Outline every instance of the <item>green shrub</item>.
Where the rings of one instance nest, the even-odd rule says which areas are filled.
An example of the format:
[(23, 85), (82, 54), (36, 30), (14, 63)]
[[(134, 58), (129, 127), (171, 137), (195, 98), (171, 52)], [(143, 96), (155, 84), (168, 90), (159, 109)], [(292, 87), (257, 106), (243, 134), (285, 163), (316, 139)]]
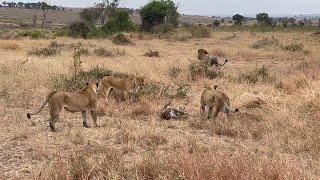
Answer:
[(210, 31), (208, 27), (200, 26), (191, 26), (189, 29), (189, 31), (191, 34), (193, 38), (210, 38), (211, 36), (211, 35)]
[(108, 22), (106, 24), (103, 28), (103, 29), (107, 34), (112, 33), (124, 32), (128, 32), (134, 30), (134, 26), (133, 23), (130, 18), (128, 12), (127, 12), (123, 10), (116, 10), (109, 18)]
[(54, 35), (58, 37), (64, 37), (69, 36), (69, 27), (67, 26), (66, 26), (59, 28), (55, 28), (53, 31)]
[(118, 34), (115, 36), (114, 37), (112, 41), (114, 44), (119, 45), (133, 45), (134, 43), (123, 34), (121, 33), (119, 34)]
[(83, 22), (74, 22), (76, 23), (72, 23), (69, 27), (69, 36), (76, 37), (87, 38), (90, 31), (90, 28)]
[(33, 39), (47, 38), (51, 38), (53, 37), (51, 32), (50, 31), (40, 30), (26, 30), (24, 31), (20, 31), (19, 30), (18, 35), (24, 37), (29, 37)]

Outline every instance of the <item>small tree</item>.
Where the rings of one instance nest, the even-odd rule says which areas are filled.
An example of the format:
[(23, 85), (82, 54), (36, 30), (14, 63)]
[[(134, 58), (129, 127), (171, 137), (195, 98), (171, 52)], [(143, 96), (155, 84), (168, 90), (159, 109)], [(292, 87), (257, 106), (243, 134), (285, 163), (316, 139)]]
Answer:
[(133, 30), (133, 23), (130, 18), (129, 13), (123, 10), (117, 10), (109, 17), (108, 21), (104, 27), (103, 27), (105, 32), (110, 33), (126, 31), (130, 31)]
[(295, 24), (296, 20), (296, 19), (291, 17), (291, 18), (288, 19), (288, 20), (290, 24)]
[(89, 31), (90, 33), (90, 28), (88, 27), (86, 23), (82, 22), (74, 22), (76, 23), (72, 23), (69, 27), (69, 35), (73, 37), (78, 37), (87, 38)]
[(268, 13), (260, 13), (256, 15), (256, 17), (258, 21), (259, 24), (266, 25), (271, 25), (272, 23), (271, 17), (270, 19)]
[(226, 23), (224, 18), (222, 18), (221, 21), (221, 23), (225, 25), (226, 27)]
[(284, 28), (287, 28), (288, 26), (288, 22), (289, 24), (288, 18), (284, 18), (282, 21), (282, 24)]
[(45, 2), (39, 2), (39, 3), (38, 5), (43, 12), (43, 19), (41, 27), (42, 29), (45, 24), (47, 16), (47, 14), (50, 9), (54, 9), (55, 8), (49, 5)]
[(37, 25), (37, 15), (34, 15), (32, 20), (33, 22), (33, 26), (36, 27)]
[(219, 20), (214, 20), (213, 25), (215, 27), (221, 26), (219, 25), (221, 24)]
[(89, 26), (92, 28), (95, 27), (96, 24), (100, 17), (100, 15), (99, 11), (95, 8), (86, 8), (88, 9), (83, 9), (80, 14), (80, 16), (81, 20), (85, 22)]
[(177, 11), (177, 7), (172, 0), (153, 0), (140, 9), (140, 14), (142, 21), (142, 29), (146, 31), (149, 31), (154, 27), (164, 23), (171, 24), (175, 26), (178, 24), (178, 20), (179, 14)]
[(234, 24), (239, 26), (243, 25), (244, 18), (245, 17), (239, 14), (235, 14), (237, 15), (234, 15), (232, 19), (233, 19), (234, 23)]

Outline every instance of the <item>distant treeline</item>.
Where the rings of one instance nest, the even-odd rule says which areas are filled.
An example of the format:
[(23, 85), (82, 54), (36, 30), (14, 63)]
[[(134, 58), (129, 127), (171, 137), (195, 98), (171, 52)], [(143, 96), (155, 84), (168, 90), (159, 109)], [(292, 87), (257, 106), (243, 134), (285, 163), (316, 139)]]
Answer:
[[(9, 2), (3, 1), (1, 5), (0, 3), (0, 7), (18, 8), (29, 9), (36, 9), (40, 10), (42, 6), (42, 2), (35, 3), (31, 3), (17, 2), (19, 3), (13, 2)], [(53, 5), (47, 5), (50, 6), (51, 11), (52, 10), (65, 11), (65, 8), (61, 6)]]

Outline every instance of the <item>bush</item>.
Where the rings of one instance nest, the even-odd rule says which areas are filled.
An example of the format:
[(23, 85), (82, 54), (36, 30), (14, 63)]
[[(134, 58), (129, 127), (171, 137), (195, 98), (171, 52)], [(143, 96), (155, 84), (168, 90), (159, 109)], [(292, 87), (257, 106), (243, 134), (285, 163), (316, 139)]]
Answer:
[(56, 41), (51, 41), (49, 47), (50, 48), (60, 48), (66, 45), (63, 45), (65, 44), (59, 43)]
[(214, 20), (213, 25), (215, 27), (216, 27), (220, 26), (221, 22), (218, 20)]
[(141, 28), (146, 31), (151, 31), (153, 27), (157, 26), (164, 23), (173, 24), (171, 25), (177, 26), (178, 24), (178, 20), (179, 14), (173, 1), (171, 0), (163, 0), (157, 1), (155, 0), (148, 3), (148, 4), (141, 8), (140, 12), (140, 16), (142, 20), (142, 23)]
[(56, 48), (49, 48), (51, 47), (47, 48), (34, 49), (28, 52), (28, 55), (35, 56), (53, 56), (58, 54), (61, 52)]
[(18, 35), (24, 37), (29, 37), (33, 39), (47, 38), (51, 38), (53, 37), (50, 31), (38, 30), (27, 30), (23, 31), (19, 31), (18, 34)]
[(75, 37), (76, 39), (76, 37), (87, 38), (88, 35), (90, 31), (90, 28), (83, 22), (74, 22), (76, 23), (72, 23), (69, 27), (69, 36)]
[(95, 52), (97, 56), (106, 57), (122, 56), (125, 55), (125, 50), (122, 50), (122, 51), (118, 49), (108, 50), (109, 49), (99, 48), (95, 50)]
[(173, 67), (169, 69), (169, 76), (172, 78), (176, 78), (182, 73), (182, 69), (178, 67)]
[(99, 80), (105, 76), (107, 76), (128, 77), (128, 75), (120, 73), (114, 72), (108, 69), (96, 67), (97, 68), (94, 68), (89, 71), (81, 71), (77, 73), (77, 76), (71, 76), (65, 75), (63, 74), (53, 78), (53, 85), (55, 89), (65, 90), (72, 91), (76, 91), (80, 90), (84, 88), (85, 84), (88, 80), (93, 79)]
[(147, 53), (144, 54), (144, 56), (149, 57), (159, 57), (159, 51), (154, 51), (150, 49)]
[(119, 45), (133, 45), (134, 43), (123, 34), (121, 33), (115, 36), (114, 37), (112, 41), (114, 44)]
[(190, 32), (193, 38), (210, 38), (211, 36), (210, 30), (206, 27), (200, 26), (193, 26), (189, 28), (189, 32)]
[(87, 9), (83, 9), (80, 13), (80, 16), (81, 20), (91, 27), (91, 28), (95, 27), (96, 23), (99, 19), (100, 18), (100, 14), (101, 14), (97, 8), (85, 8)]
[(239, 75), (238, 80), (240, 82), (250, 83), (255, 84), (259, 82), (270, 82), (274, 80), (274, 78), (272, 78), (267, 67), (263, 66), (260, 68), (258, 68), (252, 71), (247, 72)]
[(134, 26), (133, 23), (130, 18), (128, 12), (121, 10), (116, 10), (109, 18), (108, 22), (106, 24), (103, 28), (103, 29), (107, 34), (111, 33), (122, 32), (128, 32), (134, 30)]
[(306, 54), (310, 53), (309, 51), (304, 49), (304, 45), (301, 43), (296, 43), (296, 42), (286, 45), (284, 45), (280, 48), (285, 51), (298, 52), (304, 52)]
[(289, 77), (284, 78), (278, 81), (275, 86), (276, 88), (284, 90), (285, 92), (289, 94), (292, 93), (298, 89), (306, 87), (308, 84), (308, 80), (305, 74), (299, 73), (301, 74), (293, 75)]
[(169, 32), (173, 31), (174, 27), (172, 24), (164, 23), (157, 26), (155, 26), (150, 30), (154, 33), (165, 34)]
[(190, 74), (192, 79), (195, 80), (199, 77), (202, 77), (211, 79), (215, 79), (223, 76), (223, 73), (220, 71), (216, 69), (212, 69), (210, 65), (207, 64), (209, 63), (203, 62), (202, 61), (200, 62), (190, 64), (189, 69)]

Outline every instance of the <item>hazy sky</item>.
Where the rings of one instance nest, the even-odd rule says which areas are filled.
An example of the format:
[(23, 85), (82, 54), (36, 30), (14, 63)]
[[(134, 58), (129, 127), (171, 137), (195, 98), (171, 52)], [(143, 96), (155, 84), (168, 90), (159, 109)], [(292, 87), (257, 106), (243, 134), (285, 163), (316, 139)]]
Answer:
[[(181, 4), (179, 10), (182, 13), (187, 14), (210, 15), (230, 15), (238, 13), (245, 14), (255, 14), (259, 12), (267, 12), (270, 14), (320, 14), (320, 0), (181, 0)], [(99, 0), (96, 1), (92, 0), (48, 0), (48, 2), (62, 5), (70, 7), (86, 7), (91, 6), (95, 2), (99, 2)], [(150, 0), (121, 0), (121, 7), (138, 8), (140, 7)], [(176, 3), (180, 0), (175, 0)]]

